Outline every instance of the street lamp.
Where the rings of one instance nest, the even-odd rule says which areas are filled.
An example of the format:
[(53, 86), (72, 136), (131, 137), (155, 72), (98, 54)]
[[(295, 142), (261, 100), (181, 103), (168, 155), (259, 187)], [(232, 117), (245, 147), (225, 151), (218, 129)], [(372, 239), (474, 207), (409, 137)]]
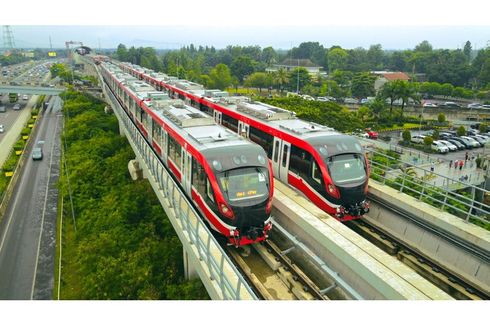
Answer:
[(421, 131), (421, 124), (423, 116), (424, 107), (422, 105), (422, 113), (420, 115), (419, 130), (419, 135)]

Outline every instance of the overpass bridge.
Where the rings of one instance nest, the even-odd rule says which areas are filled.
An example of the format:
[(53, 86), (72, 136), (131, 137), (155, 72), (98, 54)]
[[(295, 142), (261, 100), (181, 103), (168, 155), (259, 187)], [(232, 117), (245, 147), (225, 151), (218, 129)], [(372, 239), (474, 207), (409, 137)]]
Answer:
[(4, 85), (0, 85), (0, 93), (17, 93), (31, 95), (47, 95), (49, 96), (58, 95), (67, 89), (63, 87), (55, 88), (50, 87), (32, 86), (20, 86)]

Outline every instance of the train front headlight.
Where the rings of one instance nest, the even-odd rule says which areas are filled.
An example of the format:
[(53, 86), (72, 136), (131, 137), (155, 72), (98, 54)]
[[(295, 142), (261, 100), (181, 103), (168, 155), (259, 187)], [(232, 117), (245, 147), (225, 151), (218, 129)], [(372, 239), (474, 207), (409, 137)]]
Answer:
[(232, 219), (234, 218), (234, 214), (232, 210), (224, 203), (220, 203), (219, 208), (220, 212), (226, 217), (230, 219)]

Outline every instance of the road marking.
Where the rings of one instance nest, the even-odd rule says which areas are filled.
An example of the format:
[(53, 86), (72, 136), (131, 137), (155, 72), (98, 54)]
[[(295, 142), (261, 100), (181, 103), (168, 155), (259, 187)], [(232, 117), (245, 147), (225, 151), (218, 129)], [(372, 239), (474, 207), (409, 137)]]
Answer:
[(60, 250), (59, 259), (58, 278), (58, 288), (57, 299), (60, 300), (61, 279), (61, 271), (62, 265), (61, 267), (62, 255), (62, 236), (63, 216), (63, 206), (64, 202), (63, 199), (63, 195), (61, 198), (61, 207), (60, 226), (60, 232), (59, 242)]
[(35, 265), (32, 284), (31, 290), (31, 294), (30, 299), (33, 300), (34, 290), (35, 288), (37, 269), (39, 257), (41, 242), (43, 230), (45, 214), (46, 208), (49, 185), (51, 175), (53, 155), (54, 153), (54, 148), (56, 140), (56, 134), (58, 127), (58, 121), (60, 119), (56, 116), (56, 122), (52, 146), (51, 151), (49, 167), (48, 174), (47, 186), (46, 187), (44, 205), (42, 215), (40, 232), (39, 236), (37, 252), (36, 256)]

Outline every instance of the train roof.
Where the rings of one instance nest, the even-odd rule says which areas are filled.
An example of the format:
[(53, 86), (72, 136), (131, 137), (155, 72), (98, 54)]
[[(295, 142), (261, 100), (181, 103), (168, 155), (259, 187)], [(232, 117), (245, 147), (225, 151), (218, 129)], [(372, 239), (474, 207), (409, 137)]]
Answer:
[(180, 100), (169, 100), (163, 101), (155, 100), (147, 103), (162, 120), (171, 121), (171, 123), (191, 137), (202, 148), (211, 148), (227, 146), (252, 144), (220, 125), (216, 124), (213, 118), (199, 110), (185, 104)]
[[(259, 146), (239, 136), (235, 133), (216, 123), (212, 117), (191, 106), (185, 105), (182, 100), (170, 99), (167, 93), (156, 91), (154, 87), (141, 80), (132, 77), (131, 75), (125, 73), (119, 74), (119, 78), (124, 81), (129, 80), (126, 84), (127, 89), (139, 98), (146, 99), (145, 105), (169, 125), (173, 125), (173, 129), (178, 131), (180, 135), (193, 143), (203, 153), (207, 151), (214, 153), (219, 153), (226, 154), (231, 146), (242, 146), (246, 152), (262, 150)], [(114, 65), (110, 66), (106, 65), (110, 72), (116, 70)]]

